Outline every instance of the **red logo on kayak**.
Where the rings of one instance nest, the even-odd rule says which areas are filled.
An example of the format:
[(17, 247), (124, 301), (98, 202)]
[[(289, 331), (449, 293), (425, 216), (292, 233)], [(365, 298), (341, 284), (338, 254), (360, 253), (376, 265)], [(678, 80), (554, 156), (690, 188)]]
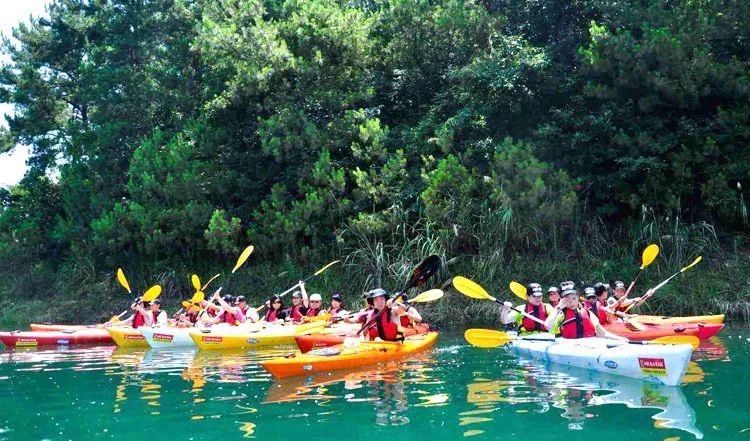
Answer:
[(638, 359), (641, 370), (644, 373), (662, 376), (666, 376), (666, 364), (663, 358), (639, 358)]
[(203, 335), (202, 340), (204, 343), (218, 343), (222, 342), (222, 337), (208, 336), (204, 336)]
[(124, 336), (126, 340), (144, 340), (144, 338), (142, 335), (138, 334), (139, 335), (132, 334), (128, 334)]
[(169, 342), (173, 341), (174, 336), (167, 334), (154, 333), (153, 335), (153, 339), (157, 341), (164, 341)]

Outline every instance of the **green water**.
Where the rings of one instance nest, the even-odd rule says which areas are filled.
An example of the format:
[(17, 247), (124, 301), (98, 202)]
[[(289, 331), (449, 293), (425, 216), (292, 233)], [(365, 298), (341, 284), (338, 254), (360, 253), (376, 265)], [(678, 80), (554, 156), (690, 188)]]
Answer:
[(750, 329), (736, 327), (726, 329), (696, 352), (685, 384), (679, 388), (651, 385), (640, 381), (583, 371), (565, 370), (520, 359), (500, 349), (484, 350), (465, 345), (459, 333), (443, 333), (435, 349), (406, 361), (371, 370), (278, 381), (272, 380), (256, 362), (291, 351), (287, 349), (269, 353), (156, 350), (125, 350), (112, 347), (90, 347), (50, 350), (4, 350), (0, 355), (0, 440), (172, 439), (183, 440), (261, 439), (322, 440), (341, 438), (368, 440), (380, 438), (420, 440), (453, 439), (491, 440), (513, 438), (534, 440), (569, 439), (602, 440), (750, 439), (750, 405), (746, 398), (750, 390)]

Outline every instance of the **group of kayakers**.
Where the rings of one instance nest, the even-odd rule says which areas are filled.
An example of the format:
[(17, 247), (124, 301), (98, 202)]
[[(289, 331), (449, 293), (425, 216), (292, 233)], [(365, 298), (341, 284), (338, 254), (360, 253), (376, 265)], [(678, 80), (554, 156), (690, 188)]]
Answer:
[(651, 295), (650, 291), (644, 297), (627, 298), (625, 286), (622, 281), (616, 281), (612, 290), (614, 296), (610, 297), (610, 284), (600, 283), (583, 288), (583, 302), (581, 302), (581, 295), (572, 281), (560, 282), (560, 287), (552, 286), (547, 290), (548, 303), (543, 302), (543, 287), (537, 283), (530, 283), (526, 288), (526, 303), (515, 309), (510, 302), (504, 302), (500, 316), (502, 324), (516, 328), (522, 334), (541, 332), (549, 332), (564, 338), (581, 338), (599, 336), (623, 340), (624, 338), (607, 332), (604, 326), (621, 318), (626, 310), (641, 303)]
[[(361, 323), (364, 337), (374, 340), (395, 341), (416, 333), (426, 332), (429, 326), (421, 324), (423, 318), (415, 308), (389, 296), (386, 290), (377, 288), (364, 293), (365, 307), (355, 312), (350, 312), (344, 309), (344, 299), (340, 293), (333, 293), (328, 307), (324, 307), (322, 296), (316, 292), (308, 296), (304, 281), (299, 281), (297, 290), (292, 293), (290, 307), (284, 307), (283, 296), (273, 295), (262, 307), (256, 308), (249, 307), (246, 298), (242, 296), (220, 295), (221, 290), (217, 290), (210, 299), (189, 305), (171, 318), (161, 308), (161, 301), (157, 299), (150, 302), (143, 302), (137, 299), (131, 306), (133, 313), (130, 317), (116, 324), (121, 325), (130, 325), (136, 328), (143, 326), (168, 326), (206, 328), (214, 326), (239, 326), (245, 323), (255, 323), (260, 322), (272, 324), (286, 323), (300, 324), (315, 317), (323, 317), (332, 322)], [(258, 311), (266, 307), (266, 311), (261, 317)]]

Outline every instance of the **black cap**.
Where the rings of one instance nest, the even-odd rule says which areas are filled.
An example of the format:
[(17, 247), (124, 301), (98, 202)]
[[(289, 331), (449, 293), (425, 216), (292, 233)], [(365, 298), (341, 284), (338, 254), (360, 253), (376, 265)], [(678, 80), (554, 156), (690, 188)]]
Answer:
[(331, 298), (331, 300), (335, 300), (339, 302), (343, 302), (343, 299), (341, 294), (339, 293), (334, 293)]
[(383, 297), (387, 300), (389, 299), (389, 295), (388, 294), (384, 289), (380, 288), (375, 288), (377, 289), (370, 290), (368, 293), (368, 298), (370, 299), (374, 299), (378, 297)]
[(242, 302), (246, 302), (246, 300), (245, 296), (241, 295), (236, 297), (236, 302), (238, 303)]

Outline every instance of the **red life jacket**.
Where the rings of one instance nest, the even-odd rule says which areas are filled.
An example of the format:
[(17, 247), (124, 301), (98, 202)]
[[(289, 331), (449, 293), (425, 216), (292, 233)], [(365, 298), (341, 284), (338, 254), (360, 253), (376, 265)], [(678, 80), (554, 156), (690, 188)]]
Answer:
[(301, 320), (303, 316), (301, 312), (301, 308), (302, 304), (297, 306), (293, 306), (288, 310), (287, 315), (290, 316), (293, 321), (299, 321)]
[(605, 325), (609, 322), (608, 315), (606, 309), (605, 309), (607, 306), (606, 302), (602, 300), (598, 300), (596, 308), (597, 312), (597, 317), (599, 320), (601, 325)]
[(190, 323), (195, 324), (197, 323), (198, 319), (198, 312), (188, 312), (186, 315), (186, 317)]
[(400, 321), (400, 325), (403, 327), (410, 327), (411, 325), (411, 321), (408, 315), (403, 315), (399, 317)]
[[(375, 323), (375, 325), (369, 328), (368, 333), (370, 339), (372, 340), (379, 336), (381, 340), (388, 341), (397, 341), (399, 338), (398, 325), (392, 322), (390, 308), (386, 307), (381, 315)], [(372, 320), (378, 312), (377, 310), (373, 309), (371, 313), (367, 317), (367, 321)]]
[(590, 313), (588, 309), (584, 309), (582, 313), (577, 310), (572, 310), (569, 308), (565, 308), (564, 313), (564, 319), (561, 328), (561, 336), (564, 338), (573, 339), (591, 337), (596, 336), (596, 331), (592, 322), (589, 316)]
[(275, 309), (271, 308), (266, 313), (265, 318), (264, 316), (265, 321), (270, 322), (276, 321), (277, 319), (277, 313)]
[(328, 308), (327, 313), (333, 315), (337, 314), (340, 310), (341, 312), (341, 308), (336, 308), (330, 307), (332, 308)]
[(307, 310), (306, 316), (309, 317), (313, 317), (317, 316), (320, 311), (320, 308), (315, 308), (317, 309), (311, 308)]
[(605, 321), (603, 321), (602, 315), (604, 315), (604, 320), (606, 320), (606, 312), (601, 309), (598, 301), (594, 301), (593, 303), (586, 301), (584, 304), (587, 310), (592, 311), (597, 317), (600, 321), (600, 323), (605, 323)]
[(244, 309), (240, 307), (238, 308), (241, 310), (244, 317), (247, 317), (247, 312), (249, 309), (249, 308), (247, 305)]
[[(545, 305), (543, 303), (537, 306), (534, 306), (529, 303), (526, 304), (525, 312), (533, 316), (538, 318), (542, 321), (545, 321), (547, 317)], [(548, 330), (543, 325), (532, 320), (524, 316), (522, 320), (521, 325), (522, 330), (529, 331), (539, 331), (539, 332)]]
[(136, 311), (133, 319), (132, 326), (133, 328), (137, 328), (143, 326), (145, 326), (145, 317), (138, 311)]
[(229, 324), (230, 325), (234, 325), (238, 324), (238, 322), (233, 314), (229, 312), (225, 311), (223, 317), (224, 322)]

